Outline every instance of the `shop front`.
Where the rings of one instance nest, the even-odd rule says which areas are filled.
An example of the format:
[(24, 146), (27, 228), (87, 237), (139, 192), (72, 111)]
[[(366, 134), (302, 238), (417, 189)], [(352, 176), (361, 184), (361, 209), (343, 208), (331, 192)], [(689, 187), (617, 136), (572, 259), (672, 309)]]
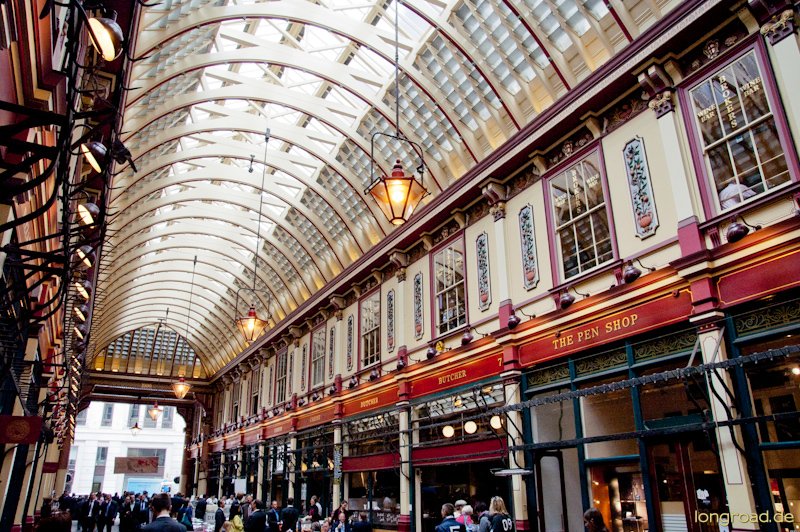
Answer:
[(417, 521), (418, 530), (431, 530), (441, 522), (441, 505), (462, 499), (474, 507), (481, 502), (488, 504), (492, 497), (498, 495), (511, 502), (508, 479), (494, 474), (498, 470), (509, 469), (508, 450), (505, 416), (491, 415), (490, 411), (504, 403), (504, 392), (502, 382), (480, 382), (467, 387), (460, 387), (435, 397), (428, 397), (412, 403), (412, 415), (415, 439), (412, 451), (412, 461), (416, 475), (417, 504), (420, 509)]
[(342, 463), (342, 474), (343, 500), (348, 501), (348, 514), (357, 516), (362, 513), (366, 515), (376, 531), (397, 531), (400, 513), (400, 464), (399, 441), (399, 413), (396, 409), (347, 421), (343, 424), (342, 441), (342, 449), (344, 456)]
[(286, 506), (286, 499), (290, 496), (289, 477), (289, 471), (293, 468), (292, 464), (294, 456), (291, 450), (291, 439), (289, 435), (293, 427), (291, 419), (283, 419), (283, 420), (271, 423), (265, 426), (262, 433), (263, 443), (263, 478), (262, 482), (265, 502), (268, 503), (275, 499), (281, 507)]
[(295, 487), (295, 500), (300, 502), (302, 512), (307, 512), (310, 505), (311, 498), (315, 496), (322, 507), (321, 519), (331, 514), (334, 461), (333, 429), (329, 427), (321, 427), (297, 434), (297, 448), (295, 452), (295, 460), (297, 479)]

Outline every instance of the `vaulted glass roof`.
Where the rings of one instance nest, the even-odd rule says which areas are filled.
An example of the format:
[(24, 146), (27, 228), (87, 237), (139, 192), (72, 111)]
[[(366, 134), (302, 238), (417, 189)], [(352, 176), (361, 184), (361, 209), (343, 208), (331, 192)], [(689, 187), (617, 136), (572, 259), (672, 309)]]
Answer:
[[(210, 376), (246, 347), (233, 325), (237, 289), (253, 286), (253, 254), (258, 240), (258, 287), (266, 291), (274, 325), (394, 230), (363, 191), (370, 182), (370, 140), (374, 132), (399, 132), (425, 149), (425, 184), (435, 197), (680, 2), (676, 0), (637, 0), (609, 3), (605, 0), (404, 0), (396, 6), (393, 0), (163, 0), (152, 6), (138, 5), (132, 39), (134, 62), (129, 64), (121, 138), (133, 154), (138, 171), (118, 167), (110, 205), (111, 216), (93, 328), (94, 351), (99, 353), (140, 327), (155, 323), (169, 309), (167, 324), (177, 330), (188, 321), (188, 340)], [(398, 157), (411, 169), (418, 164), (414, 155), (379, 136), (376, 140), (376, 159), (383, 172)], [(398, 14), (399, 102), (394, 98), (395, 10)], [(190, 281), (194, 256), (197, 260), (195, 284)], [(268, 145), (263, 132), (272, 130)]]

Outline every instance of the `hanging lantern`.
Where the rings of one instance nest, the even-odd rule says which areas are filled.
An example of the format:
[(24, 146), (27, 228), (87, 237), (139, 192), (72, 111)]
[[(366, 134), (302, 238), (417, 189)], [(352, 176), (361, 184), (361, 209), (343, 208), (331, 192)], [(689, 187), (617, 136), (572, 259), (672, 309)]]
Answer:
[(149, 408), (148, 408), (147, 412), (150, 418), (155, 422), (161, 414), (163, 410), (158, 404), (156, 400), (153, 405)]
[(401, 225), (409, 219), (420, 202), (428, 193), (425, 187), (411, 174), (406, 175), (401, 162), (398, 158), (389, 176), (382, 176), (371, 184), (367, 190), (376, 201), (379, 207), (390, 222), (395, 225)]
[(141, 432), (142, 428), (138, 425), (138, 420), (130, 429), (133, 436), (135, 436), (139, 434)]
[(186, 396), (190, 389), (190, 385), (189, 385), (182, 376), (180, 379), (172, 384), (172, 388), (175, 395), (177, 399), (182, 399)]
[(244, 336), (247, 343), (250, 344), (254, 342), (256, 338), (258, 338), (268, 324), (267, 320), (259, 318), (255, 309), (255, 305), (251, 305), (246, 316), (237, 317), (236, 322), (237, 326)]

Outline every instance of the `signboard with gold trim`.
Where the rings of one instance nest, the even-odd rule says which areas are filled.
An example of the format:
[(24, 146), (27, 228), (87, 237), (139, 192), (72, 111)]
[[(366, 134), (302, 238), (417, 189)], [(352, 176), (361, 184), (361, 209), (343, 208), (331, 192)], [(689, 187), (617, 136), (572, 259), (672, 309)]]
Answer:
[(411, 397), (417, 397), (460, 386), (498, 375), (503, 369), (503, 357), (502, 352), (496, 352), (476, 359), (461, 361), (457, 364), (448, 366), (444, 369), (429, 375), (425, 375), (411, 383)]
[(0, 443), (7, 444), (31, 444), (36, 443), (41, 433), (42, 423), (42, 418), (38, 416), (18, 416), (2, 415), (0, 418)]

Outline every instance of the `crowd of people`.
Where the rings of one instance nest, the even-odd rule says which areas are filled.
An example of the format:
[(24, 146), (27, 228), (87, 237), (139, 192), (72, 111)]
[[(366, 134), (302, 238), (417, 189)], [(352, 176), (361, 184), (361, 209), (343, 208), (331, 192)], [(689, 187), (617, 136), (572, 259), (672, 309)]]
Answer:
[[(111, 532), (115, 521), (119, 516), (119, 532), (190, 532), (194, 530), (192, 519), (205, 520), (209, 504), (218, 508), (213, 512), (214, 532), (301, 532), (309, 530), (313, 532), (372, 532), (372, 526), (365, 512), (348, 512), (348, 502), (344, 502), (326, 518), (322, 517), (322, 507), (317, 496), (312, 496), (307, 506), (296, 507), (290, 496), (282, 509), (276, 500), (272, 500), (269, 509), (264, 502), (249, 495), (217, 499), (204, 495), (190, 500), (179, 494), (158, 493), (150, 496), (146, 491), (142, 493), (127, 493), (110, 495), (99, 493), (81, 497), (65, 493), (58, 499), (57, 510), (54, 514), (50, 503), (43, 507), (37, 530), (41, 532), (66, 532), (71, 530), (73, 520), (77, 521), (77, 532)], [(441, 506), (442, 521), (433, 532), (515, 532), (514, 521), (500, 496), (491, 497), (490, 503), (476, 502), (474, 508), (462, 499)], [(584, 515), (584, 523), (589, 532), (608, 532), (602, 514), (595, 508), (590, 508)]]

